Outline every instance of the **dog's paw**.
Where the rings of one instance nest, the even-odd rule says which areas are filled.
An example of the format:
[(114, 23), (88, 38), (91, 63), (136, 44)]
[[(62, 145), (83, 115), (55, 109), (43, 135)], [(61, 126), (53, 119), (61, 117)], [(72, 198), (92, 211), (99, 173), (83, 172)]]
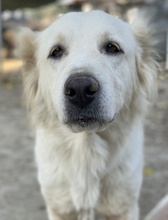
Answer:
[(78, 219), (76, 220), (95, 220), (95, 215), (93, 210), (92, 209), (90, 210), (81, 210), (78, 215)]

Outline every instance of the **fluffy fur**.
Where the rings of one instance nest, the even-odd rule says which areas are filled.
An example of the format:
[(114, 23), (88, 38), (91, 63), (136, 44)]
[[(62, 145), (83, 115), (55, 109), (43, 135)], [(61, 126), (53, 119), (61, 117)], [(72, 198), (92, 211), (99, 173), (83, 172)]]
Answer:
[[(103, 12), (97, 11), (86, 13), (68, 13), (60, 18), (48, 28), (38, 34), (28, 30), (23, 31), (20, 37), (20, 55), (24, 62), (23, 70), (24, 87), (27, 103), (33, 121), (36, 127), (36, 146), (35, 150), (38, 169), (38, 175), (42, 193), (45, 199), (50, 220), (92, 220), (96, 219), (111, 220), (138, 220), (138, 200), (142, 179), (143, 157), (143, 120), (147, 105), (154, 95), (157, 66), (151, 44), (150, 32), (144, 21), (137, 21), (131, 25)], [(93, 77), (98, 81), (100, 88), (99, 97), (88, 107), (79, 110), (67, 103), (64, 91), (66, 81), (74, 74), (78, 76), (85, 74)], [(116, 43), (123, 52), (108, 54), (105, 50), (105, 45), (109, 43)], [(52, 49), (58, 46), (64, 47), (61, 58), (50, 57)], [(80, 120), (83, 116), (84, 125)], [(93, 117), (94, 121), (89, 119)]]

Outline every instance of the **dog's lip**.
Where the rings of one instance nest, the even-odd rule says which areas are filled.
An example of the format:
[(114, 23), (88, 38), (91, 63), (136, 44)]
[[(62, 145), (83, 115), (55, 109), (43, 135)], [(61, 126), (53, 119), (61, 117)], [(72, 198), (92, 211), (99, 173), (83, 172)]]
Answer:
[(103, 125), (104, 124), (108, 124), (112, 123), (115, 118), (115, 117), (112, 118), (108, 120), (104, 120), (104, 118), (100, 117), (95, 117), (86, 115), (82, 115), (84, 116), (81, 116), (74, 118), (71, 120), (66, 121), (66, 124), (72, 124), (76, 125), (75, 124), (80, 126), (82, 127), (86, 127), (92, 124), (94, 124), (99, 123)]
[(114, 117), (108, 122), (111, 123), (114, 121), (115, 117)]
[(87, 116), (80, 116), (78, 119), (78, 121), (82, 121), (87, 122), (91, 120), (96, 120), (96, 118), (89, 116), (85, 115)]
[(88, 124), (98, 121), (98, 119), (94, 117), (89, 116), (85, 115), (87, 116), (81, 116), (76, 119), (76, 120), (80, 126), (81, 125), (82, 127), (86, 127)]

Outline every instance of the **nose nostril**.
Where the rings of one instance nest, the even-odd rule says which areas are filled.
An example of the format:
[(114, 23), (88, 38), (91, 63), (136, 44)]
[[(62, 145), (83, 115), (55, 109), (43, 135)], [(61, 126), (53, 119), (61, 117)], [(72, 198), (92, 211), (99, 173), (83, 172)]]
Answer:
[(92, 96), (98, 91), (94, 90), (91, 86), (91, 88), (86, 89), (85, 93), (86, 91), (86, 95), (91, 96)]
[(76, 95), (76, 91), (73, 89), (69, 89), (65, 91), (65, 94), (70, 97), (75, 97)]

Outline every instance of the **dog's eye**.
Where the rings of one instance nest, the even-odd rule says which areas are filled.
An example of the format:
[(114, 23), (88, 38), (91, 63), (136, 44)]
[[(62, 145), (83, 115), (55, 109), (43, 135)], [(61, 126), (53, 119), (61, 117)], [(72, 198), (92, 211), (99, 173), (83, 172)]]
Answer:
[(116, 54), (122, 52), (121, 48), (119, 47), (120, 46), (115, 43), (107, 43), (105, 46), (105, 50), (107, 54)]
[(51, 51), (49, 55), (49, 58), (58, 59), (62, 57), (64, 50), (61, 46), (57, 46), (55, 47), (51, 50)]

